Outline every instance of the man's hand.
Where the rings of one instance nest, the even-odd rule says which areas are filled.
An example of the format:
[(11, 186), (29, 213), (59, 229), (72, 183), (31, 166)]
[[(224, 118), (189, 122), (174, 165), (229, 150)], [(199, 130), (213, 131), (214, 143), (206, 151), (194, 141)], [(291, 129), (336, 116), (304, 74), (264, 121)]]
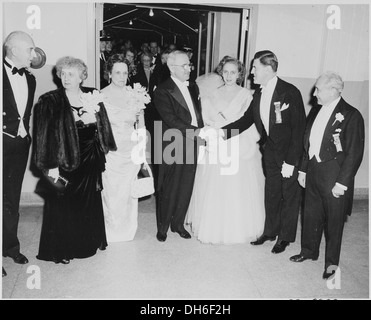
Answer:
[(297, 179), (299, 183), (300, 186), (304, 188), (306, 187), (306, 174), (303, 172), (299, 172), (298, 179)]
[(282, 166), (281, 173), (284, 178), (290, 178), (292, 175), (294, 170), (294, 166), (288, 164), (284, 162)]
[(341, 196), (345, 194), (345, 190), (340, 187), (339, 186), (335, 184), (335, 185), (332, 190), (332, 193), (335, 198), (339, 198)]

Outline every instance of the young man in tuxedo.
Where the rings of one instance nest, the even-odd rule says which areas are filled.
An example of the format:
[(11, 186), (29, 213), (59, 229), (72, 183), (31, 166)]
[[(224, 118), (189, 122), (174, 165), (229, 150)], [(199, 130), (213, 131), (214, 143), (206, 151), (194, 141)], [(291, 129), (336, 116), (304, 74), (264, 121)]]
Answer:
[[(192, 236), (184, 229), (184, 222), (192, 193), (197, 163), (197, 151), (198, 129), (204, 127), (201, 111), (201, 104), (199, 96), (199, 89), (195, 83), (188, 83), (190, 72), (190, 62), (186, 53), (182, 51), (174, 51), (169, 54), (168, 63), (171, 75), (168, 79), (159, 85), (154, 92), (154, 101), (162, 122), (162, 137), (155, 137), (162, 146), (162, 154), (159, 160), (155, 154), (155, 161), (160, 160), (158, 179), (157, 200), (157, 239), (161, 242), (166, 241), (168, 229), (179, 234), (183, 238), (188, 239)], [(168, 150), (173, 146), (175, 147), (171, 155)], [(175, 140), (168, 137), (175, 137)]]
[(305, 127), (305, 112), (301, 93), (295, 86), (277, 77), (278, 60), (273, 52), (267, 50), (256, 52), (253, 60), (252, 73), (255, 84), (262, 86), (255, 91), (250, 107), (240, 119), (222, 128), (226, 130), (225, 138), (235, 135), (232, 129), (238, 129), (239, 134), (248, 129), (254, 122), (261, 137), (261, 141), (263, 153), (263, 166), (266, 178), (265, 187), (265, 207), (266, 213), (264, 232), (252, 245), (261, 245), (267, 241), (274, 241), (278, 235), (277, 241), (271, 252), (277, 254), (283, 252), (290, 243), (295, 241), (300, 203), (300, 187), (297, 181), (299, 161), (301, 157), (303, 148), (303, 135)]
[[(20, 245), (17, 234), (19, 218), (19, 206), (22, 184), (27, 163), (31, 139), (29, 132), (29, 126), (31, 111), (33, 105), (36, 82), (35, 78), (27, 69), (31, 64), (32, 59), (35, 58), (34, 43), (31, 37), (26, 33), (19, 31), (15, 31), (8, 35), (4, 42), (5, 54), (5, 58), (3, 62), (3, 254), (4, 257), (11, 257), (15, 263), (22, 264), (28, 263), (27, 259), (20, 251)], [(7, 275), (3, 267), (3, 276)]]
[(301, 250), (300, 254), (291, 257), (290, 260), (294, 262), (302, 262), (309, 259), (314, 260), (318, 259), (320, 243), (323, 231), (325, 231), (326, 239), (325, 268), (322, 278), (327, 279), (336, 271), (328, 268), (332, 266), (338, 267), (339, 262), (343, 229), (346, 218), (351, 212), (354, 190), (354, 178), (362, 160), (364, 149), (365, 130), (363, 117), (358, 110), (348, 104), (341, 96), (344, 84), (340, 76), (332, 72), (326, 72), (316, 80), (314, 95), (317, 99), (318, 105), (313, 107), (308, 117), (304, 140), (305, 149), (302, 162), (300, 166), (298, 181), (305, 190), (305, 207), (303, 217), (303, 224)]

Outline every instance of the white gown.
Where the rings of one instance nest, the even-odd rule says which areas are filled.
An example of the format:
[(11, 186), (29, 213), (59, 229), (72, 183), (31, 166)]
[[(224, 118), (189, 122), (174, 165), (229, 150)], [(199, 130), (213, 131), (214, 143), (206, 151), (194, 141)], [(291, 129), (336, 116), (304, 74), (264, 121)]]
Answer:
[(137, 230), (138, 222), (138, 199), (131, 198), (131, 185), (139, 171), (140, 165), (135, 164), (131, 159), (131, 154), (133, 147), (137, 144), (131, 140), (131, 136), (134, 130), (133, 125), (136, 119), (136, 111), (126, 106), (123, 99), (123, 106), (115, 106), (106, 102), (105, 104), (112, 128), (118, 151), (110, 152), (106, 155), (106, 169), (102, 174), (103, 188), (102, 196), (107, 240), (109, 242), (117, 242), (133, 240)]
[[(264, 198), (264, 184), (265, 180), (262, 168), (262, 159), (258, 143), (260, 137), (254, 124), (246, 131), (228, 140), (218, 139), (218, 148), (225, 147), (230, 148), (239, 138), (239, 155), (234, 160), (238, 162), (239, 167), (234, 174), (221, 174), (221, 169), (227, 170), (228, 166), (219, 159), (216, 164), (209, 164), (212, 154), (206, 152), (204, 162), (198, 164), (196, 174), (193, 193), (187, 215), (186, 221), (191, 227), (193, 233), (202, 243), (221, 244), (235, 244), (255, 240), (263, 233), (265, 219)], [(229, 103), (224, 100), (219, 90), (214, 90), (212, 96), (202, 98), (202, 109), (204, 122), (216, 124), (221, 127), (240, 118), (248, 108), (252, 98), (251, 94), (246, 88), (242, 88)], [(221, 111), (226, 119), (217, 114)], [(202, 85), (200, 88), (202, 97)]]

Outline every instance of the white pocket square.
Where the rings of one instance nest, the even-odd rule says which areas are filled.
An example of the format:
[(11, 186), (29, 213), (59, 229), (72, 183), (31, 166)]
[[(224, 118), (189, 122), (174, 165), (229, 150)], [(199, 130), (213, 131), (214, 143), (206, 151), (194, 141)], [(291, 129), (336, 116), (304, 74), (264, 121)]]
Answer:
[(281, 111), (283, 111), (289, 108), (289, 104), (283, 104), (283, 105), (280, 110)]

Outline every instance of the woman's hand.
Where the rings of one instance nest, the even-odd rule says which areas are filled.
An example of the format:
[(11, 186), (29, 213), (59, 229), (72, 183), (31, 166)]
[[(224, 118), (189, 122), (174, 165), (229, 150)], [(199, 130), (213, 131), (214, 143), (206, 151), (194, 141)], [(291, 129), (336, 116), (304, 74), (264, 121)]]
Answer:
[(49, 169), (48, 174), (48, 176), (52, 177), (53, 179), (54, 177), (54, 182), (55, 184), (58, 180), (59, 176), (59, 168), (57, 167), (58, 168)]

